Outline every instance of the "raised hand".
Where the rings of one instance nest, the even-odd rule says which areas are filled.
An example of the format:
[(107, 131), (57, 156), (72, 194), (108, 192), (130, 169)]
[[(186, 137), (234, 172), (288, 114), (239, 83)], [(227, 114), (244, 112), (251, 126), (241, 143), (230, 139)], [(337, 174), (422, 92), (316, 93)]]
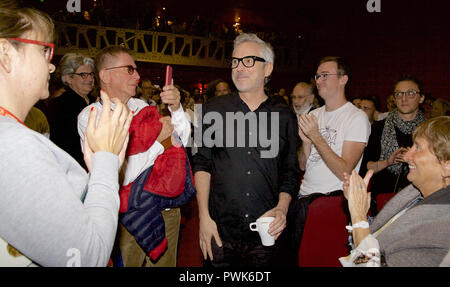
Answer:
[(165, 86), (163, 87), (163, 91), (160, 95), (162, 103), (167, 104), (168, 104), (172, 111), (175, 111), (179, 109), (180, 105), (180, 99), (181, 99), (179, 90), (172, 84), (172, 85)]
[[(103, 91), (101, 91), (101, 96), (103, 103), (103, 109), (97, 124), (96, 123), (97, 113), (98, 111), (93, 107), (89, 116), (86, 132), (86, 136), (90, 150), (94, 153), (98, 151), (104, 151), (113, 153), (117, 155), (124, 149), (124, 145), (129, 133), (129, 129), (133, 115), (133, 113), (129, 112), (127, 107), (115, 98), (110, 100), (107, 94)], [(113, 111), (111, 111), (111, 103), (114, 103), (115, 106)]]

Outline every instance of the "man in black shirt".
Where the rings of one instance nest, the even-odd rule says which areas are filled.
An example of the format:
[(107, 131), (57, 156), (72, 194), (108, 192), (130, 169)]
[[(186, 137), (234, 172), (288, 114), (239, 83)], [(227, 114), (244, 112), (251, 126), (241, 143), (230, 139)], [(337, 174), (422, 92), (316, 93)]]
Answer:
[(200, 245), (205, 261), (209, 255), (211, 266), (221, 267), (232, 266), (268, 266), (272, 263), (277, 245), (270, 247), (262, 246), (258, 233), (250, 231), (249, 224), (264, 216), (276, 217), (269, 227), (269, 233), (277, 239), (286, 227), (286, 215), (292, 197), (296, 196), (299, 188), (300, 172), (296, 152), (300, 144), (296, 117), (286, 104), (276, 103), (264, 93), (264, 86), (273, 69), (273, 51), (270, 45), (261, 40), (255, 34), (242, 34), (236, 38), (231, 62), (232, 78), (238, 92), (212, 99), (203, 109), (200, 124), (202, 136), (201, 142), (196, 141), (200, 148), (194, 158), (194, 168), (200, 224)]

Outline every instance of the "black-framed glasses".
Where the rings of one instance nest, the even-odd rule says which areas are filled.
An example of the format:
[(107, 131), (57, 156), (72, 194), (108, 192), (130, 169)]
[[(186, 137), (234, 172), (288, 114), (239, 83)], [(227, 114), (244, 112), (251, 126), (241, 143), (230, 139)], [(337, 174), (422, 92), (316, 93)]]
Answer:
[(321, 79), (325, 81), (327, 80), (329, 76), (333, 75), (337, 75), (338, 76), (343, 75), (339, 73), (333, 73), (335, 74), (329, 73), (323, 73), (321, 74), (316, 74), (314, 77), (315, 81), (319, 81), (317, 80)]
[(254, 66), (255, 65), (255, 61), (266, 62), (266, 60), (260, 57), (256, 56), (247, 56), (245, 57), (240, 58), (234, 57), (232, 57), (230, 62), (231, 64), (231, 68), (234, 69), (238, 67), (240, 61), (244, 66), (245, 67), (250, 68)]
[(90, 75), (93, 79), (95, 75), (94, 72), (86, 73), (88, 72), (83, 72), (79, 73), (70, 73), (73, 75), (77, 75), (81, 77), (83, 79), (87, 79)]
[(137, 67), (135, 67), (131, 65), (124, 65), (122, 66), (113, 67), (109, 68), (105, 68), (105, 70), (108, 70), (120, 68), (126, 68), (129, 75), (133, 75), (136, 70), (137, 72)]
[(48, 62), (50, 63), (53, 57), (54, 51), (54, 45), (53, 43), (38, 41), (29, 39), (21, 38), (6, 38), (9, 40), (15, 41), (28, 44), (34, 44), (44, 46), (44, 55)]
[(400, 91), (395, 91), (394, 93), (394, 97), (397, 99), (399, 99), (405, 96), (410, 99), (416, 98), (415, 97), (416, 95), (420, 95), (420, 91), (413, 90), (409, 90), (404, 92)]

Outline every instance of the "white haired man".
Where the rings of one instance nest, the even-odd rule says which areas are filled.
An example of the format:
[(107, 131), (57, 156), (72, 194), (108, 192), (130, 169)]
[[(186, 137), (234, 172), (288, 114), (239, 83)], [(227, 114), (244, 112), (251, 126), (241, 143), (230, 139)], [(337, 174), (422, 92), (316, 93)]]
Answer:
[[(231, 62), (232, 79), (237, 89), (236, 93), (214, 98), (203, 108), (202, 119), (213, 114), (225, 119), (212, 136), (215, 140), (212, 145), (208, 145), (207, 130), (213, 129), (216, 125), (211, 126), (205, 119), (200, 124), (204, 132), (203, 142), (194, 158), (194, 168), (200, 224), (199, 237), (204, 259), (214, 267), (237, 266), (270, 266), (273, 262), (279, 243), (272, 246), (262, 246), (258, 233), (250, 231), (249, 224), (261, 217), (275, 217), (274, 221), (270, 224), (268, 232), (277, 239), (286, 227), (286, 216), (291, 198), (297, 195), (300, 173), (296, 152), (301, 143), (297, 133), (296, 117), (287, 105), (277, 103), (264, 93), (264, 86), (273, 70), (274, 56), (271, 46), (253, 34), (242, 34), (235, 39)], [(271, 144), (263, 146), (261, 139), (262, 133), (272, 133)], [(243, 120), (229, 121), (230, 114), (242, 115)], [(266, 158), (264, 152), (275, 147), (276, 153)], [(257, 133), (259, 137), (256, 145), (252, 140)], [(239, 145), (240, 139), (246, 140), (244, 145)], [(219, 131), (227, 131), (226, 135), (221, 136)], [(248, 121), (249, 131), (244, 130)], [(252, 117), (254, 125), (252, 129)]]

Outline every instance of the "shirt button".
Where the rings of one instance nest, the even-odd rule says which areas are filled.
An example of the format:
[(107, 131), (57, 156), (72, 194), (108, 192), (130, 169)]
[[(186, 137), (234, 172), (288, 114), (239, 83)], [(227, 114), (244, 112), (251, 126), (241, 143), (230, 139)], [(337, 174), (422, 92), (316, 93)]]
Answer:
[(251, 153), (249, 150), (248, 152), (249, 156)]
[(245, 214), (245, 217), (248, 218), (250, 216), (247, 214)]
[(248, 193), (246, 193), (246, 196), (249, 197), (251, 195)]
[(246, 173), (249, 175), (252, 173), (249, 171)]

